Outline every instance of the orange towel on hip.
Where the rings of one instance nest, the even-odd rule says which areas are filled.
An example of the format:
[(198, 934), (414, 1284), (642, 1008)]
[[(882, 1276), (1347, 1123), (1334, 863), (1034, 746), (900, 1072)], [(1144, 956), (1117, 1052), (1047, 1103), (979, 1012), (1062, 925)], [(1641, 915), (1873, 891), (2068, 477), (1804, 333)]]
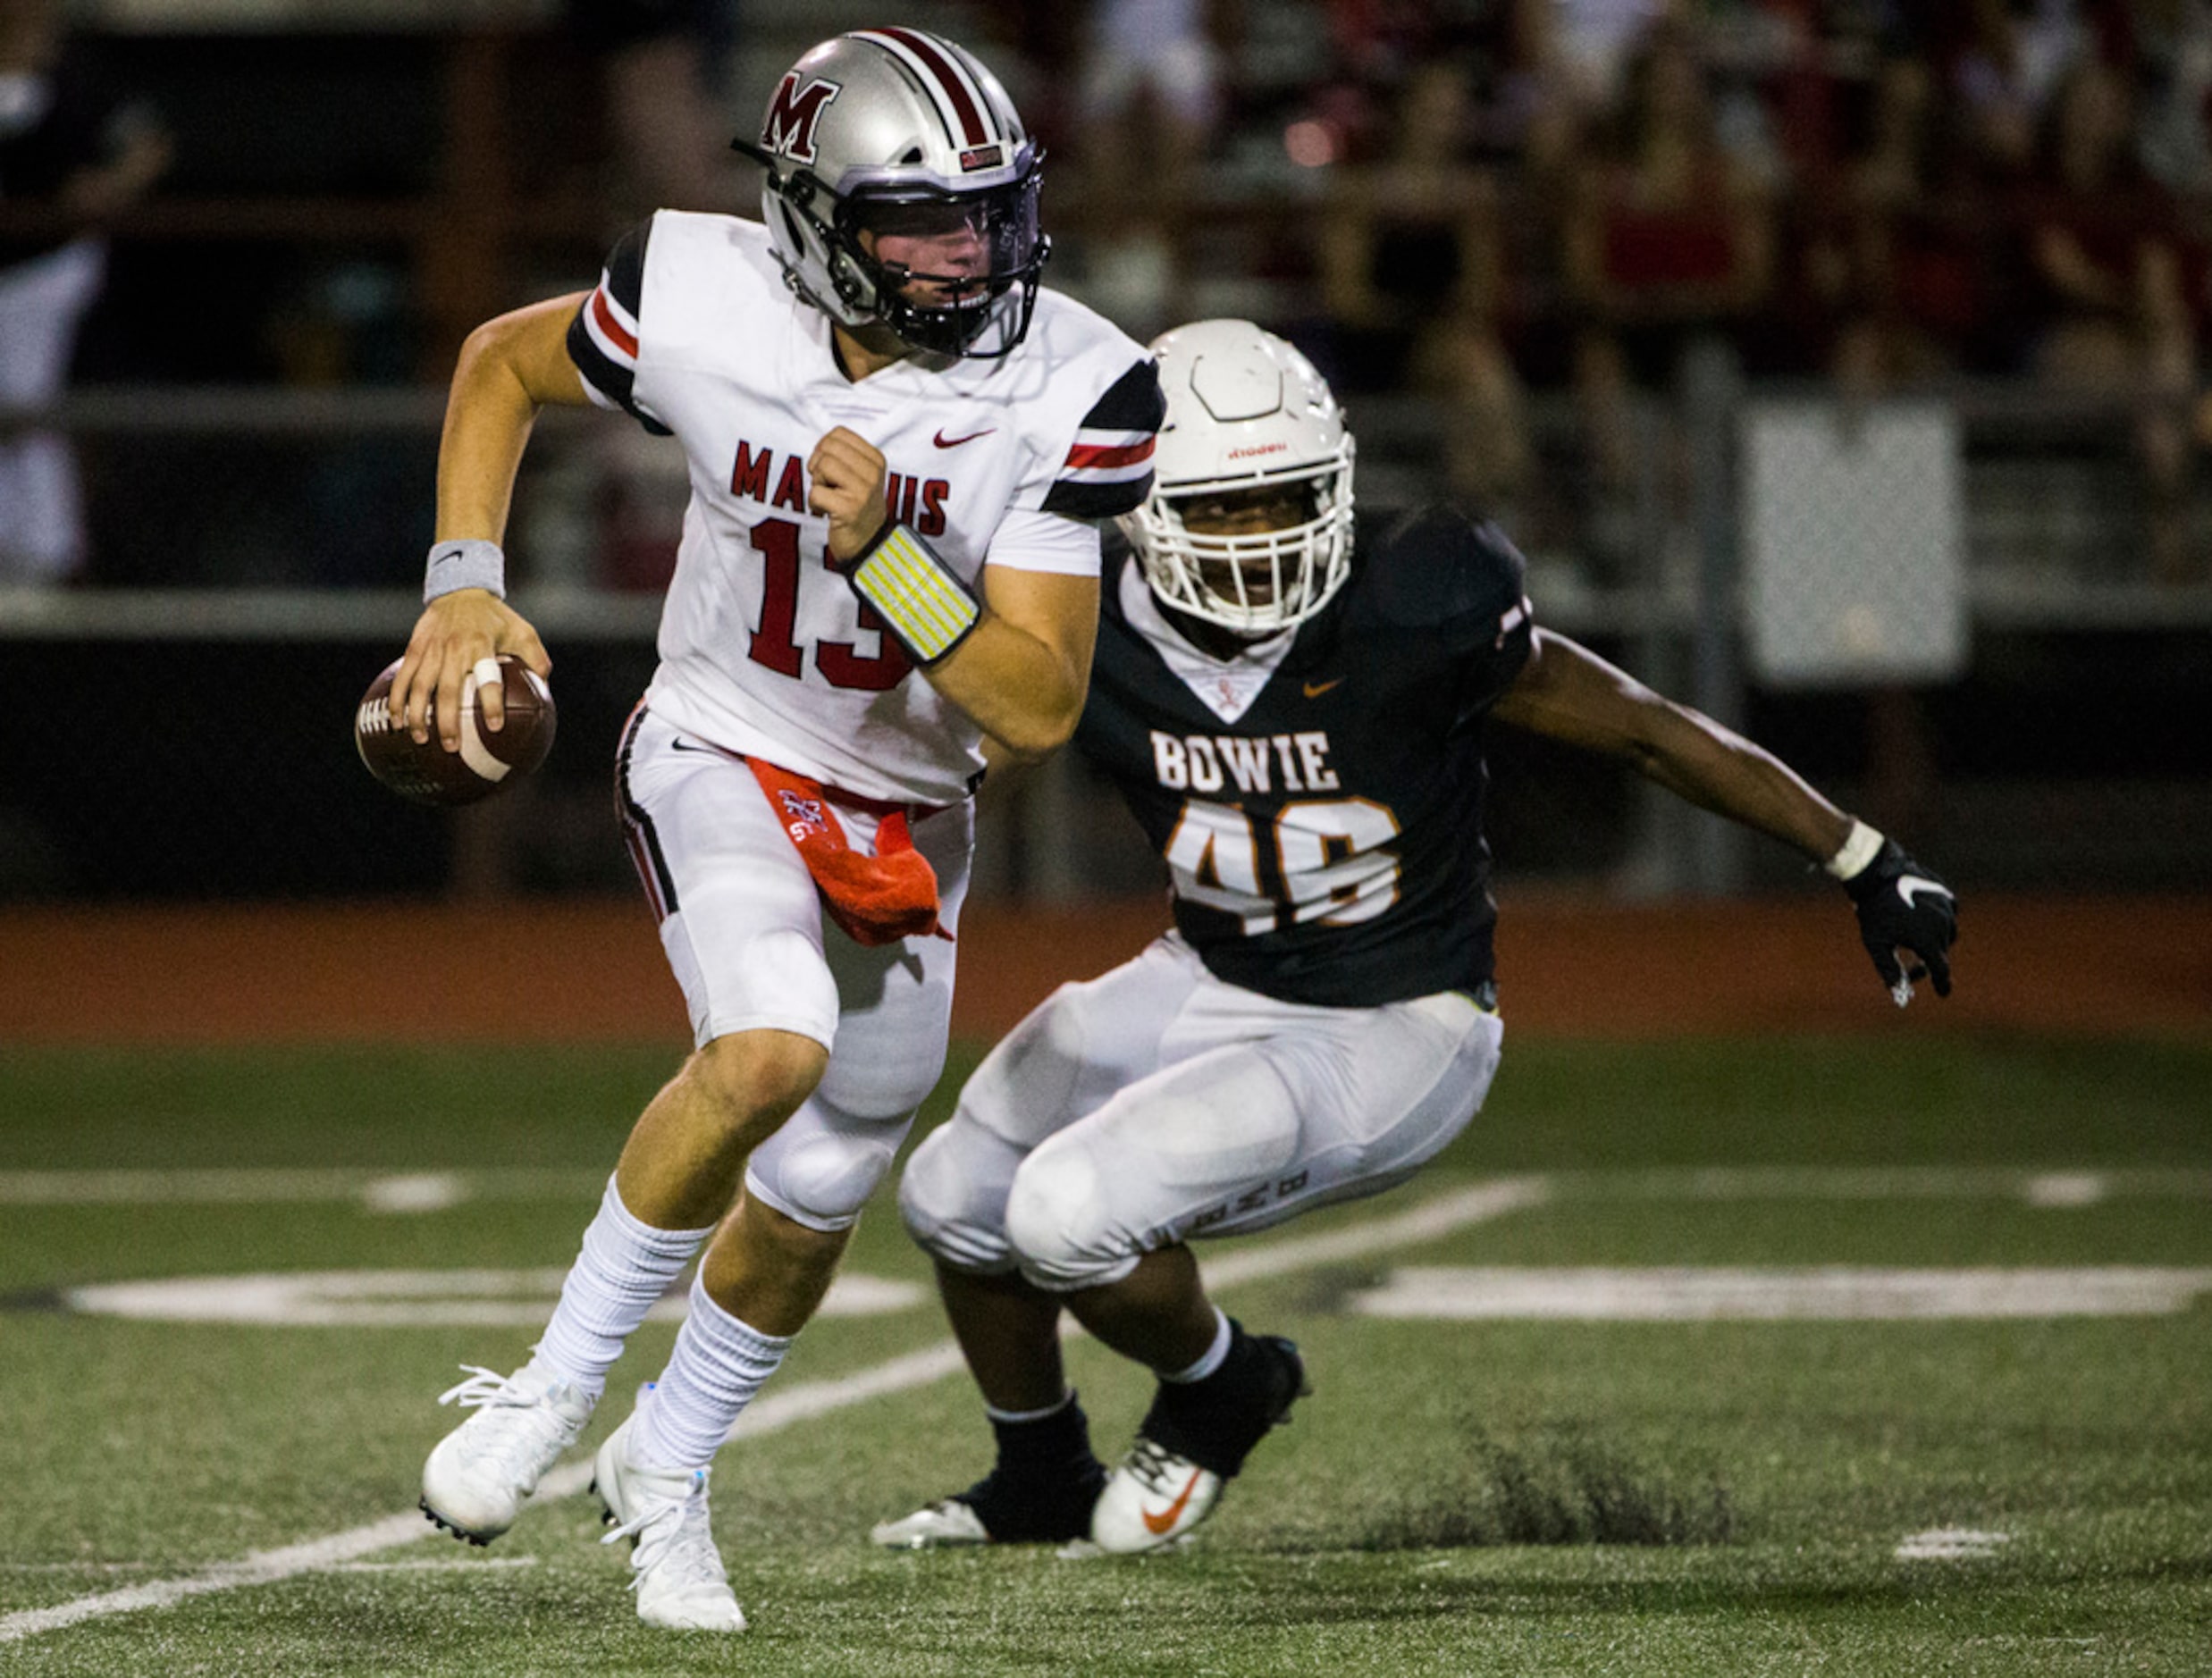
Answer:
[(905, 808), (887, 805), (879, 820), (872, 858), (854, 850), (820, 782), (750, 757), (747, 761), (784, 830), (805, 862), (831, 920), (857, 943), (873, 947), (932, 934), (951, 940), (938, 922), (939, 900), (934, 869), (913, 847)]

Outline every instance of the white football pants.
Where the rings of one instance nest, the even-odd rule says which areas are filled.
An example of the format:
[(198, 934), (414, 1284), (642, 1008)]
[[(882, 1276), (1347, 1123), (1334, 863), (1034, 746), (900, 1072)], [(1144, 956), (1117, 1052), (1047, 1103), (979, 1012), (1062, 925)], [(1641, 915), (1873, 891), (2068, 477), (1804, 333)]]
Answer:
[[(695, 739), (641, 708), (625, 731), (618, 768), (618, 794), (625, 832), (700, 1045), (731, 1032), (771, 1028), (811, 1037), (830, 1050), (828, 1067), (816, 1093), (750, 1158), (747, 1191), (803, 1224), (826, 1230), (848, 1227), (888, 1167), (917, 1108), (937, 1083), (945, 1060), (957, 945), (934, 935), (874, 948), (854, 943), (825, 917), (813, 880), (744, 759)], [(941, 924), (955, 933), (968, 883), (972, 807), (965, 802), (912, 822), (913, 842), (938, 874)], [(831, 798), (854, 849), (871, 851), (877, 818)]]
[(1173, 933), (1098, 980), (1062, 986), (997, 1047), (965, 1087), (955, 1117), (915, 1150), (901, 1182), (901, 1213), (918, 1243), (951, 1267), (979, 1272), (1019, 1271), (1042, 1288), (1069, 1292), (1126, 1277), (1144, 1253), (1193, 1238), (1257, 1230), (1323, 1204), (1378, 1193), (1410, 1177), (1464, 1128), (1482, 1104), (1500, 1059), (1501, 1020), (1458, 991), (1367, 1009), (1325, 1008), (1277, 1001), (1217, 979)]

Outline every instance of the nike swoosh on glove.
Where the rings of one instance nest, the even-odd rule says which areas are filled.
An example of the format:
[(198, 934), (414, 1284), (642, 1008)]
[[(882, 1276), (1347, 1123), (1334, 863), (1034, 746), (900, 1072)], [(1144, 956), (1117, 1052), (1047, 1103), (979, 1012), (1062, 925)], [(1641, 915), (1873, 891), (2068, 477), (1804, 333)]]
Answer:
[[(1927, 977), (1939, 996), (1948, 997), (1951, 988), (1948, 952), (1956, 937), (1957, 910), (1955, 893), (1939, 877), (1917, 863), (1893, 840), (1885, 839), (1871, 861), (1843, 884), (1855, 907), (1862, 941), (1900, 1008), (1909, 1003), (1913, 982)], [(1899, 961), (1901, 949), (1918, 960), (1909, 969)]]

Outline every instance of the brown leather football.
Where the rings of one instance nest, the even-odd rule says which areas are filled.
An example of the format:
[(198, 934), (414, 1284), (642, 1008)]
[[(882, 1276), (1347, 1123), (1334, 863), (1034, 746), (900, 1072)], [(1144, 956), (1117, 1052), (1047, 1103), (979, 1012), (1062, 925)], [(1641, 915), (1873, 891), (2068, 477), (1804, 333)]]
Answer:
[(433, 716), (427, 742), (418, 743), (390, 717), (389, 694), (400, 661), (388, 665), (370, 684), (354, 715), (355, 743), (364, 764), (381, 783), (413, 802), (448, 807), (474, 803), (514, 783), (542, 762), (554, 740), (556, 708), (546, 683), (512, 653), (499, 655), (505, 707), (503, 727), (495, 733), (480, 726), (473, 678), (465, 688), (459, 751), (448, 752), (441, 743)]

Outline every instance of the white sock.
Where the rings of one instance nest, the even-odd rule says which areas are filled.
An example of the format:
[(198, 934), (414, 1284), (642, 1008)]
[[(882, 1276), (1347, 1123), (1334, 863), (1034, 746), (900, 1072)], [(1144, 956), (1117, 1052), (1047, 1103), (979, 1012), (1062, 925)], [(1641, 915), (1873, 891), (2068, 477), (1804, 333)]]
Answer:
[(1160, 1379), (1167, 1383), (1188, 1384), (1201, 1380), (1216, 1372), (1226, 1359), (1232, 1339), (1231, 1325), (1224, 1313), (1217, 1306), (1213, 1309), (1217, 1324), (1215, 1338), (1205, 1354), (1187, 1368), (1171, 1372), (1161, 1372)]
[(625, 1342), (712, 1233), (712, 1227), (693, 1230), (661, 1230), (641, 1222), (624, 1205), (610, 1176), (599, 1211), (585, 1232), (580, 1254), (565, 1279), (559, 1302), (535, 1350), (535, 1363), (584, 1389), (594, 1400), (603, 1392), (607, 1373), (620, 1355)]
[(793, 1338), (761, 1334), (716, 1304), (695, 1276), (691, 1288), (690, 1309), (666, 1369), (639, 1411), (630, 1449), (635, 1461), (660, 1468), (694, 1470), (708, 1466), (740, 1414), (779, 1365)]

